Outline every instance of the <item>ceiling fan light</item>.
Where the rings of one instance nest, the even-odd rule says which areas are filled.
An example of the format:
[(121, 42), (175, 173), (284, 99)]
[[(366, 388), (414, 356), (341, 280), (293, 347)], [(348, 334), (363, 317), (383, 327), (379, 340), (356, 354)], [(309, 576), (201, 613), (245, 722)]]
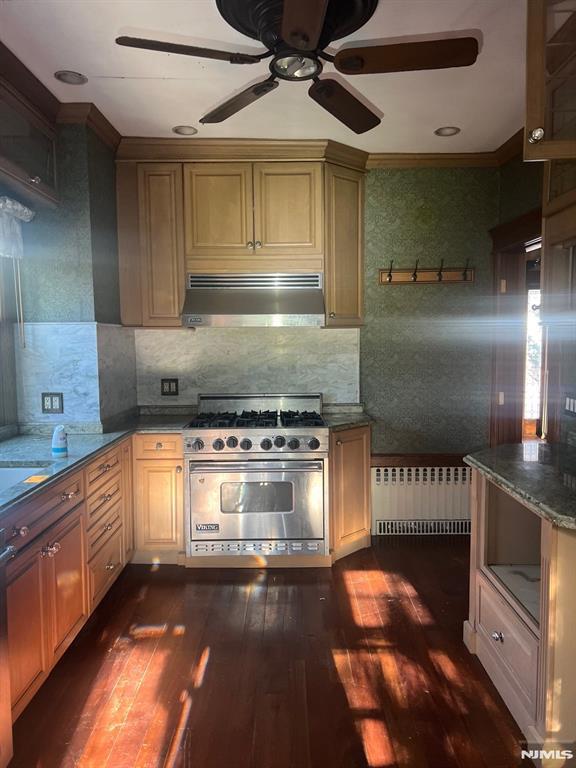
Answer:
[(270, 66), (271, 72), (282, 79), (294, 81), (311, 79), (317, 76), (322, 71), (322, 63), (316, 58), (311, 56), (295, 53), (293, 54), (284, 54), (273, 59)]
[(68, 85), (85, 85), (88, 81), (88, 77), (81, 73), (69, 70), (59, 70), (54, 73), (54, 77), (59, 81)]
[(456, 135), (461, 132), (460, 128), (456, 126), (443, 126), (438, 128), (434, 132), (434, 134), (441, 137), (450, 137)]

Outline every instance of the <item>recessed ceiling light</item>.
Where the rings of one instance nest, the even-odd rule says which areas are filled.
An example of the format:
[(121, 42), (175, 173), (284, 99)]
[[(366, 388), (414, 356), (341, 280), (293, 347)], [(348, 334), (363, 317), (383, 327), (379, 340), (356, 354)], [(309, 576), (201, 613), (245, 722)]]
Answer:
[(70, 85), (83, 85), (88, 82), (88, 78), (84, 75), (80, 73), (73, 71), (65, 70), (61, 70), (54, 73), (54, 77), (61, 82)]
[(448, 137), (453, 136), (461, 132), (460, 128), (456, 126), (444, 126), (437, 128), (434, 132), (435, 135), (443, 137)]
[(172, 132), (173, 132), (179, 135), (187, 136), (191, 136), (197, 134), (198, 130), (194, 127), (189, 125), (179, 125), (172, 128)]

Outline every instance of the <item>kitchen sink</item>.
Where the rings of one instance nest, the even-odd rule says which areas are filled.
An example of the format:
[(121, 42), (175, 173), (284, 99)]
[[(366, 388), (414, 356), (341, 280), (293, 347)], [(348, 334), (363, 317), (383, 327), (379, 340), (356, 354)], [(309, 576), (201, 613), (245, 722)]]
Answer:
[(45, 474), (42, 470), (52, 465), (47, 462), (35, 462), (31, 461), (25, 462), (0, 462), (0, 492), (32, 476), (41, 475)]

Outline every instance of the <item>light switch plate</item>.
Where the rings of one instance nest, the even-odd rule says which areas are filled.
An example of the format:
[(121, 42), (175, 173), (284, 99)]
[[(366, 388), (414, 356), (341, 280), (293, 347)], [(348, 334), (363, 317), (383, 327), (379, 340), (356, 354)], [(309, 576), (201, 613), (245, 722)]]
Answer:
[(60, 414), (64, 412), (63, 403), (63, 393), (48, 392), (48, 393), (41, 393), (42, 413), (49, 414)]
[(161, 396), (178, 396), (179, 392), (179, 378), (161, 378)]

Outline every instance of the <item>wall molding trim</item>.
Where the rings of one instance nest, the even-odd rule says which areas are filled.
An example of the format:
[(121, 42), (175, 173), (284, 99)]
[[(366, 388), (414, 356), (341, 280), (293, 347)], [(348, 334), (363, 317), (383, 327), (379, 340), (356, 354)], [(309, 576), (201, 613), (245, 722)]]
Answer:
[(121, 135), (109, 121), (93, 103), (85, 102), (73, 103), (61, 103), (56, 118), (56, 122), (60, 124), (79, 124), (86, 125), (106, 144), (115, 151), (121, 141)]
[(327, 139), (310, 140), (256, 139), (173, 139), (134, 137), (123, 137), (118, 147), (117, 160), (121, 162), (183, 162), (206, 161), (216, 162), (245, 161), (323, 161), (364, 171), (369, 156), (367, 152)]
[(382, 168), (409, 168), (426, 167), (430, 168), (453, 167), (499, 167), (514, 158), (523, 154), (523, 137), (524, 129), (520, 129), (497, 149), (491, 152), (467, 153), (370, 153), (367, 163), (367, 169)]

